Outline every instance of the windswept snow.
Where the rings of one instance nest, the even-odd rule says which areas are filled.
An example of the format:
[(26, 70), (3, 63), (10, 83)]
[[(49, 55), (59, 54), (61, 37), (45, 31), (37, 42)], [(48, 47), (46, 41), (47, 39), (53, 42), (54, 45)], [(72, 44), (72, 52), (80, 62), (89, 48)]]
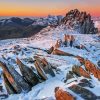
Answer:
[[(54, 91), (55, 87), (59, 87), (58, 86), (68, 91), (72, 94), (78, 98), (78, 100), (82, 100), (82, 98), (81, 98), (68, 89), (69, 86), (74, 84), (78, 84), (78, 81), (83, 77), (77, 78), (73, 78), (73, 79), (68, 81), (68, 83), (64, 83), (65, 77), (66, 79), (66, 74), (70, 71), (73, 65), (80, 65), (80, 63), (76, 58), (63, 56), (51, 55), (47, 54), (47, 53), (42, 51), (42, 50), (33, 49), (33, 47), (35, 47), (40, 48), (45, 50), (55, 45), (56, 41), (56, 40), (61, 39), (63, 40), (64, 34), (70, 34), (74, 35), (75, 39), (75, 43), (77, 43), (73, 45), (80, 44), (84, 44), (87, 49), (88, 50), (83, 50), (72, 47), (63, 47), (59, 48), (59, 49), (72, 54), (74, 55), (78, 55), (90, 60), (91, 61), (99, 67), (97, 63), (99, 60), (100, 62), (100, 41), (97, 34), (95, 35), (80, 34), (77, 32), (76, 31), (67, 29), (63, 26), (55, 28), (51, 28), (49, 27), (45, 28), (37, 34), (36, 35), (29, 38), (19, 39), (15, 39), (1, 40), (0, 43), (0, 59), (2, 59), (2, 55), (4, 55), (15, 67), (18, 72), (19, 72), (18, 66), (13, 62), (16, 58), (17, 57), (23, 60), (25, 62), (22, 62), (26, 64), (30, 67), (33, 66), (34, 68), (34, 65), (27, 63), (27, 59), (30, 58), (34, 59), (33, 58), (34, 55), (37, 54), (41, 55), (41, 56), (46, 58), (48, 62), (49, 62), (55, 66), (56, 66), (58, 71), (57, 70), (56, 75), (54, 78), (50, 78), (44, 82), (40, 83), (32, 88), (32, 89), (29, 93), (25, 94), (18, 94), (9, 96), (9, 98), (5, 100), (41, 100), (45, 98), (48, 98), (45, 100), (55, 100)], [(95, 87), (92, 89), (88, 88), (95, 93), (99, 96), (100, 96), (100, 82), (94, 78), (94, 75), (92, 78), (92, 82), (94, 83)], [(19, 45), (21, 50), (16, 53), (14, 53), (14, 47), (17, 45)], [(12, 58), (12, 62), (11, 59), (8, 58)], [(26, 63), (25, 61), (26, 58)], [(75, 81), (76, 79), (77, 81)], [(69, 83), (71, 84), (68, 84)]]

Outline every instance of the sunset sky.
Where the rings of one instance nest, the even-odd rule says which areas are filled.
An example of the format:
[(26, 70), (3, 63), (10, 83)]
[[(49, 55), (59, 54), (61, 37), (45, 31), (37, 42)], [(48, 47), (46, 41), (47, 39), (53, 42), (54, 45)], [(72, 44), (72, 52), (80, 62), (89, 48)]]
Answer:
[(100, 16), (100, 0), (0, 0), (0, 16), (46, 16), (51, 14), (52, 15), (65, 15), (68, 10), (69, 12), (69, 10), (77, 8), (82, 11), (86, 11), (90, 13), (92, 14), (90, 15), (96, 16)]

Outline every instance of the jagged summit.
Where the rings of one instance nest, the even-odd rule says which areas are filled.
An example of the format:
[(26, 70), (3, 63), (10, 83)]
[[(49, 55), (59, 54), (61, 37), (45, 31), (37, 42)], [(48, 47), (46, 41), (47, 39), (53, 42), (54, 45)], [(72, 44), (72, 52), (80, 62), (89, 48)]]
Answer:
[(70, 11), (66, 14), (66, 16), (62, 19), (61, 23), (63, 24), (67, 24), (65, 25), (69, 28), (74, 28), (74, 29), (79, 31), (80, 33), (85, 34), (94, 34), (98, 32), (98, 30), (99, 29), (95, 28), (93, 20), (91, 19), (91, 15), (85, 12), (82, 12), (77, 9), (75, 9)]

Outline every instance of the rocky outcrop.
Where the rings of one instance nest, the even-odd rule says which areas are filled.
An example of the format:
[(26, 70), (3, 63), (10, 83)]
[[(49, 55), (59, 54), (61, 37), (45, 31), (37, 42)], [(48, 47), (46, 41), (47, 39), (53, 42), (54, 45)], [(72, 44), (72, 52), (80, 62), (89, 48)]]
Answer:
[(81, 64), (85, 66), (86, 71), (90, 74), (92, 73), (94, 76), (95, 77), (99, 80), (100, 80), (100, 69), (94, 64), (89, 60), (85, 60), (85, 59), (79, 56), (77, 56), (75, 57), (79, 60)]
[(24, 78), (28, 83), (30, 86), (34, 86), (39, 83), (38, 77), (37, 76), (30, 68), (26, 66), (17, 58), (17, 63), (19, 66), (19, 68)]
[[(45, 81), (51, 77), (55, 77), (56, 74), (62, 74), (61, 70), (60, 70), (57, 65), (56, 69), (52, 68), (55, 67), (55, 63), (53, 66), (53, 63), (49, 62), (53, 58), (52, 56), (47, 54), (46, 52), (49, 52), (46, 50), (45, 50), (38, 48), (34, 48), (33, 46), (33, 49), (39, 50), (46, 51), (45, 54), (46, 57), (44, 58), (43, 54), (39, 55), (39, 54), (34, 55), (34, 58), (26, 58), (20, 60), (17, 57), (17, 64), (20, 70), (21, 74), (21, 76), (12, 66), (13, 64), (11, 65), (9, 64), (9, 59), (4, 56), (2, 56), (2, 59), (7, 61), (4, 62), (8, 62), (8, 64), (3, 64), (5, 63), (0, 62), (0, 65), (3, 69), (3, 73), (4, 81), (8, 94), (17, 94), (23, 92), (30, 91), (32, 87), (33, 86), (37, 85), (37, 84)], [(98, 80), (100, 77), (100, 71), (98, 67), (89, 60), (86, 59), (80, 56), (75, 56), (69, 53), (64, 52), (66, 51), (61, 51), (58, 46), (58, 49), (56, 49), (53, 47), (51, 47), (49, 51), (50, 55), (51, 54), (59, 55), (64, 56), (69, 56), (70, 58), (74, 58), (79, 60), (80, 64), (79, 62), (77, 66), (76, 65), (71, 67), (71, 68), (69, 67), (65, 69), (66, 71), (64, 74), (64, 75), (67, 74), (66, 77), (63, 77), (62, 82), (69, 87), (69, 89), (77, 94), (82, 98), (86, 100), (96, 100), (97, 96), (88, 89), (86, 87), (90, 88), (94, 88), (96, 86), (92, 84), (92, 79), (91, 75), (93, 74)], [(71, 95), (71, 91), (69, 94), (66, 89), (66, 91), (65, 91), (59, 88), (56, 88), (55, 91), (55, 96), (56, 100), (75, 100), (74, 95)], [(23, 60), (29, 64), (30, 60), (32, 65), (33, 63), (34, 65), (34, 67), (32, 66), (29, 67), (22, 63), (23, 62), (22, 60)], [(14, 46), (14, 50), (16, 51), (20, 51), (20, 49), (23, 49), (19, 46)], [(27, 51), (29, 50), (25, 48), (23, 50)], [(74, 84), (73, 83), (78, 85), (73, 86), (75, 87), (71, 86)], [(49, 99), (47, 97), (43, 99)], [(50, 59), (46, 58), (49, 57), (50, 57)], [(56, 61), (60, 61), (62, 60), (58, 60)], [(13, 63), (15, 64), (16, 64), (16, 62)]]
[[(72, 69), (73, 72), (80, 76), (83, 76), (87, 78), (90, 78), (91, 73), (92, 74), (97, 78), (98, 78), (99, 81), (100, 79), (100, 71), (99, 67), (98, 67), (90, 61), (85, 59), (84, 58), (80, 56), (76, 56), (74, 55), (61, 50), (59, 48), (63, 46), (67, 46), (67, 44), (70, 40), (71, 43), (71, 41), (75, 42), (75, 40), (74, 36), (70, 35), (66, 35), (66, 33), (64, 37), (64, 42), (61, 41), (63, 40), (57, 40), (56, 45), (55, 43), (54, 47), (52, 46), (47, 52), (50, 54), (58, 55), (65, 56), (70, 56), (74, 57), (78, 59), (81, 65), (84, 65), (84, 69), (80, 66), (81, 67), (74, 66)], [(86, 51), (87, 50), (88, 51), (86, 47), (84, 46), (80, 47), (82, 46), (79, 46), (80, 49), (84, 49), (84, 47)]]
[(77, 9), (76, 9), (69, 11), (66, 15), (62, 20), (61, 23), (66, 25), (68, 28), (72, 28), (78, 31), (83, 34), (94, 34), (98, 32), (98, 30), (99, 29), (95, 28), (92, 18), (91, 20), (91, 15), (86, 13), (87, 12), (81, 12)]
[(97, 78), (100, 80), (100, 69), (98, 68), (96, 68), (98, 67), (94, 65), (91, 61), (87, 60), (85, 60), (84, 64), (85, 62), (85, 67), (87, 71), (91, 73)]
[(22, 75), (22, 77), (14, 68), (14, 67), (5, 61), (7, 63), (4, 63), (0, 61), (0, 66), (2, 67), (3, 71), (3, 75), (4, 81), (8, 94), (17, 94), (23, 92), (29, 92), (33, 86), (37, 85), (38, 83), (43, 81), (44, 80), (48, 79), (48, 75), (51, 75), (49, 76), (54, 77), (55, 75), (54, 71), (52, 70), (52, 66), (49, 64), (45, 58), (41, 58), (38, 56), (34, 56), (35, 61), (34, 64), (38, 73), (38, 74), (37, 76), (36, 72), (33, 71), (33, 69), (28, 67), (22, 63), (22, 61), (17, 58), (17, 59), (16, 63), (18, 64), (20, 71)]
[(39, 75), (40, 75), (42, 79), (46, 80), (48, 77), (46, 74), (48, 74), (53, 77), (55, 76), (55, 74), (53, 70), (52, 71), (52, 66), (49, 64), (45, 58), (41, 58), (37, 56), (34, 56), (35, 62), (36, 63), (34, 63)]
[(78, 94), (83, 98), (85, 99), (83, 100), (97, 100), (98, 97), (93, 93), (90, 91), (78, 85), (71, 85), (73, 86), (69, 87), (69, 89), (76, 93), (77, 94)]
[(5, 64), (1, 62), (0, 61), (0, 65), (2, 68), (4, 73), (9, 81), (9, 82), (15, 90), (17, 93), (21, 93), (22, 92), (22, 88), (21, 87), (18, 83), (14, 78), (13, 76), (9, 71), (6, 65), (7, 64)]
[(3, 73), (3, 77), (5, 86), (7, 91), (9, 95), (12, 94), (17, 94), (17, 92), (16, 91), (10, 83), (5, 74), (6, 73)]
[(74, 55), (60, 50), (58, 49), (54, 49), (56, 50), (53, 50), (52, 54), (56, 55), (67, 56), (74, 56)]
[(74, 97), (69, 93), (68, 92), (63, 90), (58, 87), (56, 87), (55, 90), (55, 96), (56, 100), (75, 100), (75, 97)]
[(53, 52), (54, 48), (53, 45), (48, 51), (47, 49), (47, 53), (50, 54)]
[[(78, 44), (76, 42), (75, 36), (67, 34), (64, 35), (64, 41), (60, 39), (57, 40), (54, 46), (51, 47), (49, 50), (46, 51), (48, 54), (62, 55), (62, 56), (75, 56), (69, 53), (66, 53), (66, 52), (59, 50), (60, 47), (73, 47), (78, 49), (82, 49), (85, 50), (89, 52), (89, 50), (84, 45), (81, 44)], [(75, 57), (81, 60), (81, 57), (78, 56)], [(75, 43), (76, 43), (76, 44)], [(75, 44), (75, 45), (74, 44)]]
[(72, 69), (72, 73), (73, 71), (76, 75), (81, 76), (83, 76), (87, 78), (90, 78), (90, 74), (83, 69), (82, 67), (74, 66)]

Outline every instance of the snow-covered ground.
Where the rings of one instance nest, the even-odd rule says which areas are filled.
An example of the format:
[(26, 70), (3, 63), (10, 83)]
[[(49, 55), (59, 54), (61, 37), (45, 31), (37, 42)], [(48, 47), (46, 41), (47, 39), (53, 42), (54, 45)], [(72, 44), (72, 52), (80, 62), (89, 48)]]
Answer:
[[(74, 35), (76, 44), (84, 44), (87, 49), (88, 50), (83, 50), (72, 47), (63, 47), (59, 48), (59, 49), (72, 54), (77, 55), (78, 55), (87, 59), (88, 59), (93, 62), (96, 66), (100, 67), (97, 63), (100, 61), (100, 38), (97, 34), (95, 35), (80, 34), (77, 32), (73, 30), (66, 30), (64, 26), (60, 27), (62, 26), (55, 28), (51, 28), (49, 27), (45, 28), (40, 32), (34, 36), (33, 36), (29, 38), (19, 39), (1, 40), (0, 43), (0, 59), (2, 59), (2, 55), (7, 58), (9, 62), (11, 62), (14, 67), (15, 65), (16, 70), (20, 73), (18, 68), (14, 61), (17, 57), (23, 60), (23, 62), (29, 66), (29, 67), (32, 66), (34, 67), (34, 65), (30, 64), (27, 62), (25, 62), (25, 58), (26, 60), (30, 58), (34, 59), (34, 55), (39, 54), (46, 58), (48, 62), (49, 62), (57, 66), (58, 70), (61, 70), (57, 72), (55, 70), (56, 75), (55, 77), (51, 77), (47, 80), (44, 82), (40, 83), (32, 88), (32, 89), (29, 93), (25, 94), (21, 93), (23, 94), (10, 95), (8, 99), (5, 100), (41, 100), (45, 98), (48, 98), (45, 100), (55, 100), (55, 95), (54, 91), (55, 87), (59, 87), (58, 86), (68, 91), (76, 97), (77, 97), (78, 100), (82, 100), (82, 98), (78, 95), (69, 90), (68, 87), (74, 84), (78, 84), (78, 83), (83, 77), (76, 78), (69, 80), (69, 82), (68, 83), (64, 83), (65, 78), (66, 80), (66, 75), (71, 69), (73, 65), (80, 65), (80, 63), (77, 59), (73, 57), (59, 56), (50, 54), (50, 55), (45, 52), (41, 51), (43, 50), (34, 49), (33, 47), (44, 49), (44, 50), (50, 48), (50, 47), (55, 45), (56, 41), (56, 40), (60, 39), (64, 40), (64, 34), (70, 34)], [(100, 81), (93, 77), (95, 76), (90, 76), (93, 78), (91, 80), (93, 84), (95, 87), (91, 89), (92, 88), (89, 88), (92, 92), (99, 96), (100, 96)], [(21, 50), (16, 53), (13, 52), (15, 52), (15, 48), (13, 48), (17, 45), (19, 45)], [(75, 81), (73, 80), (77, 80), (77, 82)]]

